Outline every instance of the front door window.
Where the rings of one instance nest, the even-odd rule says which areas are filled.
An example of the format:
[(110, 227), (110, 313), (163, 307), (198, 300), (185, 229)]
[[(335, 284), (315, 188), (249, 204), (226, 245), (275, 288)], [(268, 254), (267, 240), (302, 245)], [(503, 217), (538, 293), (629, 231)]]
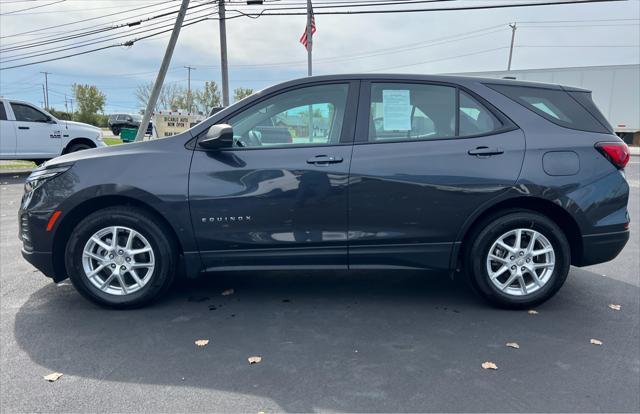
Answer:
[(348, 89), (348, 84), (332, 84), (307, 87), (286, 92), (265, 100), (230, 118), (228, 122), (234, 127), (234, 147), (260, 147), (312, 145), (330, 145), (339, 143), (343, 125), (347, 99)]

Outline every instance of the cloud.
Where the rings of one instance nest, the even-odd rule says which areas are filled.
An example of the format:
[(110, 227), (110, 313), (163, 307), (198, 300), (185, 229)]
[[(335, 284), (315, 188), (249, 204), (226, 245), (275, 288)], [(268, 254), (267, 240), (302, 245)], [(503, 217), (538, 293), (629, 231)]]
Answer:
[[(619, 19), (640, 16), (640, 2), (450, 12), (376, 15), (316, 16), (317, 33), (314, 39), (314, 74), (376, 71), (430, 73), (451, 73), (502, 69), (506, 67), (510, 37), (509, 22), (562, 20)], [(155, 79), (168, 39), (167, 33), (156, 38), (142, 41), (129, 48), (120, 47), (78, 57), (12, 70), (0, 71), (0, 94), (39, 103), (42, 99), (42, 70), (50, 71), (50, 101), (57, 107), (63, 107), (64, 93), (70, 94), (70, 85), (74, 82), (97, 84), (107, 95), (108, 111), (135, 110), (134, 88), (137, 84)], [(231, 88), (245, 86), (258, 89), (288, 79), (306, 75), (306, 50), (297, 42), (305, 27), (305, 16), (279, 16), (254, 19), (240, 18), (226, 21)], [(588, 22), (573, 24), (523, 24), (517, 30), (513, 69), (639, 63), (639, 48), (607, 47), (530, 47), (567, 45), (580, 46), (615, 45), (633, 45), (640, 36), (637, 19), (618, 26), (604, 26)], [(50, 30), (45, 36), (89, 26), (99, 27), (106, 23), (130, 21), (136, 13), (124, 14), (123, 10), (150, 5), (153, 11), (169, 6), (156, 2), (124, 2), (115, 0), (88, 2), (72, 0), (45, 8), (0, 17), (0, 36), (58, 24), (71, 23), (108, 14), (116, 15)], [(197, 87), (207, 80), (220, 81), (218, 23), (214, 19), (183, 28), (166, 81), (186, 85), (187, 72), (183, 65), (196, 66), (192, 76), (193, 87)], [(476, 31), (496, 26), (496, 30), (470, 34), (462, 40), (428, 45), (428, 41)], [(43, 39), (42, 32), (33, 36), (0, 39), (0, 47), (15, 41)], [(25, 6), (17, 2), (12, 9), (3, 3), (1, 13)], [(3, 53), (0, 58), (5, 60), (10, 53)]]

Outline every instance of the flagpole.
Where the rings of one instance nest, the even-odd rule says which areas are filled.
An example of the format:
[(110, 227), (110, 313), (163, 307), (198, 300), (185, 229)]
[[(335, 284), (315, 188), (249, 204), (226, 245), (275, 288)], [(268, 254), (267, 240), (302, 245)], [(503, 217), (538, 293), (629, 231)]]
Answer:
[(307, 39), (307, 47), (308, 69), (308, 76), (312, 76), (312, 47), (313, 43), (312, 28), (312, 0), (307, 0), (307, 27), (306, 31)]
[[(307, 0), (307, 18), (306, 37), (307, 43), (306, 50), (307, 48), (308, 70), (308, 76), (312, 76), (312, 48), (313, 44), (312, 23), (312, 0)], [(308, 138), (310, 143), (314, 142), (313, 141), (313, 114), (312, 105), (308, 105)]]

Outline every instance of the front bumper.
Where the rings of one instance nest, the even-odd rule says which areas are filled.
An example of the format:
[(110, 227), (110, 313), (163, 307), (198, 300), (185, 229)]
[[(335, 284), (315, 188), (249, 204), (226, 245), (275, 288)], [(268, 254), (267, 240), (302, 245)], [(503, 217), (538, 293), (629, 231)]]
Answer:
[(576, 265), (579, 266), (585, 266), (592, 265), (609, 261), (613, 259), (622, 251), (629, 239), (630, 235), (629, 229), (624, 231), (582, 236), (582, 256)]
[[(53, 257), (53, 248), (52, 244), (53, 238), (53, 234), (44, 230), (51, 215), (49, 212), (31, 213), (19, 210), (19, 237), (22, 242), (22, 256), (30, 263), (44, 274), (44, 275), (57, 281), (65, 279), (59, 275), (56, 275)], [(38, 232), (36, 229), (42, 229)]]
[(23, 247), (22, 252), (22, 256), (30, 263), (40, 271), (46, 276), (50, 278), (54, 279), (54, 281), (59, 281), (55, 275), (53, 262), (52, 253), (48, 252), (26, 251)]

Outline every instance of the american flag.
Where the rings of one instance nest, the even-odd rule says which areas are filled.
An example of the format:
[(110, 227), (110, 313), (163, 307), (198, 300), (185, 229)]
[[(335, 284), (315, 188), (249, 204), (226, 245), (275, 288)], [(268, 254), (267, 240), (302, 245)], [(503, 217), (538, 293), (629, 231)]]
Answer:
[[(305, 25), (305, 29), (304, 32), (301, 37), (300, 36), (299, 42), (304, 45), (304, 47), (308, 49), (308, 42), (309, 44), (307, 37), (307, 29)], [(311, 35), (315, 34), (316, 30), (315, 17), (312, 12), (311, 17)]]

